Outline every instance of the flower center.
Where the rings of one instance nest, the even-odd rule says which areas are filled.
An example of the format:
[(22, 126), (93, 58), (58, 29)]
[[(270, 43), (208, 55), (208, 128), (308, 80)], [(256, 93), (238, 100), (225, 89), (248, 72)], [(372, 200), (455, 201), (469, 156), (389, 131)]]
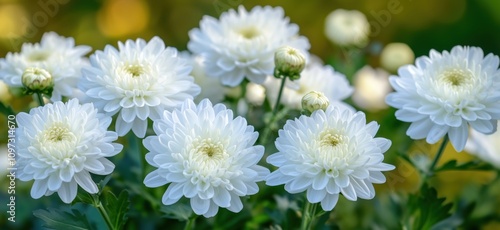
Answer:
[(52, 142), (72, 141), (70, 140), (72, 140), (74, 136), (69, 130), (67, 127), (63, 127), (62, 124), (55, 124), (47, 130), (46, 131), (44, 135), (45, 140)]
[(68, 166), (68, 165), (72, 165), (78, 162), (82, 163), (85, 158), (78, 155), (76, 150), (77, 146), (78, 139), (68, 126), (68, 124), (61, 122), (56, 122), (51, 124), (37, 137), (37, 148), (39, 149), (39, 153), (37, 156), (38, 159), (48, 164), (53, 168), (64, 168)]
[(228, 162), (229, 156), (224, 147), (224, 144), (219, 141), (214, 140), (210, 138), (203, 139), (196, 139), (192, 142), (193, 146), (190, 151), (189, 155), (189, 159), (186, 163), (190, 165), (188, 171), (194, 171), (203, 180), (211, 178), (215, 178), (219, 177), (221, 173), (224, 174), (225, 170), (228, 166)]
[(441, 74), (440, 79), (443, 82), (453, 87), (458, 87), (463, 86), (471, 81), (472, 76), (470, 72), (467, 72), (463, 70), (458, 69), (454, 69), (452, 70), (448, 70)]
[(344, 136), (337, 134), (333, 134), (327, 133), (329, 134), (324, 135), (321, 140), (320, 142), (322, 147), (335, 147), (338, 145), (343, 142)]
[(244, 38), (248, 39), (252, 39), (259, 36), (260, 34), (260, 32), (254, 27), (247, 27), (240, 30), (239, 29), (239, 34), (243, 36)]
[(224, 152), (223, 145), (219, 142), (214, 143), (214, 141), (210, 138), (208, 138), (201, 141), (196, 148), (195, 151), (200, 155), (206, 156), (210, 158), (220, 158), (220, 157)]
[(353, 155), (355, 151), (352, 148), (349, 143), (349, 137), (335, 130), (327, 130), (322, 132), (319, 136), (318, 147), (316, 158), (316, 162), (321, 165), (324, 169), (326, 173), (332, 177), (337, 177), (345, 168), (349, 167), (350, 162), (354, 159)]
[(145, 69), (143, 65), (139, 64), (130, 64), (125, 67), (125, 70), (133, 77), (138, 77), (142, 75), (145, 71)]

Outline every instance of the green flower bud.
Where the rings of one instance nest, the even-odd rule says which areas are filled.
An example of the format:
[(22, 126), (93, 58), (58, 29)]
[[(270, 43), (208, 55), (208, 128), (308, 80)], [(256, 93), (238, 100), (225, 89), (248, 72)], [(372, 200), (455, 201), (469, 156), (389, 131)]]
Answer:
[(329, 105), (329, 101), (328, 99), (323, 93), (315, 91), (312, 91), (303, 96), (301, 103), (302, 101), (302, 107), (303, 111), (302, 112), (307, 115), (311, 114), (315, 111), (320, 109), (325, 111), (326, 109)]
[(295, 80), (300, 78), (300, 74), (304, 68), (306, 63), (304, 55), (298, 50), (289, 46), (285, 46), (280, 48), (276, 51), (274, 56), (275, 60), (275, 65), (274, 76), (277, 78), (281, 78), (285, 76), (290, 78), (291, 80)]
[(34, 67), (30, 67), (25, 70), (22, 76), (22, 83), (26, 89), (26, 93), (32, 94), (33, 93), (41, 93), (49, 95), (51, 94), (54, 85), (52, 76), (49, 72), (42, 68)]

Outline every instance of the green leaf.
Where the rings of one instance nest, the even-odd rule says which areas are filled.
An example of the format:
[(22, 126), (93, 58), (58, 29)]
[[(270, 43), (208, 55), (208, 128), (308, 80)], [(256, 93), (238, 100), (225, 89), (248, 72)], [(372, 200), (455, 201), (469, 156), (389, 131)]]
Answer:
[(129, 196), (127, 191), (123, 190), (117, 198), (113, 192), (109, 191), (104, 192), (102, 197), (103, 201), (103, 205), (106, 211), (113, 226), (113, 229), (122, 229), (128, 218), (127, 214), (130, 206)]
[(4, 114), (5, 116), (14, 115), (15, 113), (11, 107), (6, 105), (1, 102), (0, 103), (0, 113)]
[(477, 161), (472, 161), (464, 163), (459, 165), (456, 160), (451, 160), (446, 163), (434, 171), (437, 171), (435, 172), (441, 171), (460, 170), (494, 170), (494, 169), (491, 165), (482, 163), (483, 162)]
[(424, 184), (421, 189), (420, 193), (417, 195), (411, 195), (408, 203), (410, 214), (409, 220), (406, 222), (410, 226), (414, 226), (410, 229), (431, 229), (434, 225), (447, 218), (451, 216), (450, 211), (453, 205), (452, 203), (444, 204), (446, 198), (439, 198), (436, 190), (430, 187), (426, 184)]
[(180, 221), (187, 221), (193, 214), (192, 208), (189, 204), (182, 202), (177, 202), (174, 204), (166, 206), (164, 205), (159, 209), (165, 214), (163, 217), (171, 219), (176, 219)]
[(58, 209), (48, 208), (48, 210), (44, 210), (42, 209), (34, 211), (33, 214), (44, 222), (42, 226), (46, 229), (52, 229), (56, 230), (61, 229), (72, 229), (77, 230), (92, 229), (96, 229), (95, 226), (91, 225), (84, 214), (79, 211), (81, 210), (70, 208), (62, 208)]

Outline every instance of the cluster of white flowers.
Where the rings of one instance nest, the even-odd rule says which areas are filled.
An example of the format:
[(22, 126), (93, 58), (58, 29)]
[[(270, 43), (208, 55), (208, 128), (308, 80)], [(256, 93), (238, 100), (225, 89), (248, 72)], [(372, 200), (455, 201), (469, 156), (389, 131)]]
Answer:
[[(17, 115), (18, 179), (25, 181), (34, 180), (30, 195), (35, 199), (57, 192), (63, 203), (74, 201), (79, 186), (89, 193), (98, 193), (98, 188), (90, 174), (107, 175), (113, 173), (114, 165), (108, 158), (120, 153), (123, 145), (114, 142), (131, 131), (139, 138), (144, 138), (143, 145), (149, 151), (144, 158), (155, 169), (145, 177), (143, 183), (148, 187), (168, 186), (162, 198), (162, 204), (171, 205), (186, 197), (195, 213), (207, 217), (215, 217), (220, 207), (239, 213), (243, 208), (242, 197), (256, 194), (262, 181), (271, 186), (283, 185), (288, 193), (305, 193), (309, 203), (319, 203), (326, 212), (334, 208), (341, 193), (347, 200), (372, 199), (375, 195), (374, 184), (384, 183), (386, 179), (382, 172), (392, 170), (394, 166), (383, 162), (385, 153), (391, 146), (391, 140), (375, 136), (379, 128), (377, 121), (367, 122), (364, 112), (358, 112), (344, 101), (354, 93), (352, 100), (362, 109), (377, 111), (391, 106), (397, 109), (395, 118), (411, 123), (406, 134), (413, 139), (425, 139), (432, 145), (447, 135), (458, 152), (465, 149), (500, 168), (498, 135), (484, 136), (495, 132), (500, 115), (500, 82), (499, 57), (492, 54), (484, 55), (480, 48), (456, 46), (449, 52), (430, 51), (430, 55), (417, 58), (412, 66), (414, 54), (406, 44), (389, 44), (381, 56), (381, 65), (399, 76), (391, 76), (383, 70), (364, 67), (354, 77), (354, 88), (345, 75), (318, 61), (307, 52), (310, 47), (307, 38), (299, 35), (299, 27), (289, 21), (281, 7), (255, 7), (248, 11), (242, 5), (236, 10), (229, 10), (217, 19), (207, 16), (200, 21), (200, 28), (190, 30), (188, 48), (192, 54), (178, 52), (176, 48), (166, 46), (159, 37), (118, 42), (118, 48), (109, 45), (91, 55), (89, 61), (84, 57), (91, 49), (87, 46), (75, 46), (73, 39), (61, 37), (54, 33), (46, 33), (39, 44), (24, 44), (20, 53), (10, 53), (0, 60), (0, 80), (15, 88), (23, 85), (36, 87), (45, 82), (53, 87), (51, 103)], [(267, 162), (277, 167), (274, 172), (258, 164), (264, 156), (265, 146), (256, 144), (260, 134), (244, 119), (223, 104), (228, 87), (241, 86), (242, 91), (237, 93), (238, 105), (245, 115), (250, 105), (263, 108), (277, 107), (276, 100), (290, 109), (300, 110), (302, 106), (308, 113), (286, 122), (274, 143), (278, 152), (267, 157)], [(327, 37), (340, 46), (364, 46), (368, 43), (369, 26), (364, 15), (356, 11), (336, 10), (328, 16), (325, 29)], [(293, 61), (291, 67), (275, 63), (283, 54)], [(7, 95), (8, 91), (0, 82), (0, 95)], [(116, 131), (107, 131), (114, 118)], [(285, 86), (282, 95), (278, 95), (282, 80)], [(294, 75), (285, 80), (277, 75)], [(469, 138), (469, 127), (473, 129)]]

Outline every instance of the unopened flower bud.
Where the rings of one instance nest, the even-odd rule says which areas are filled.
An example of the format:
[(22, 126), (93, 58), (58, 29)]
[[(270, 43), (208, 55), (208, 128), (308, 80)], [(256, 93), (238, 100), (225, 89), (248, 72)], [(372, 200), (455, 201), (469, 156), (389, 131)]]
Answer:
[(25, 70), (22, 76), (22, 83), (26, 88), (29, 93), (40, 93), (49, 94), (52, 92), (54, 84), (53, 79), (50, 73), (44, 69), (35, 67), (30, 67)]
[(322, 92), (312, 91), (303, 96), (302, 101), (302, 105), (303, 113), (304, 113), (308, 115), (312, 114), (313, 112), (320, 109), (322, 110), (326, 110), (326, 109), (329, 105), (329, 100)]
[(275, 67), (274, 76), (277, 78), (281, 78), (284, 76), (288, 77), (292, 80), (300, 79), (300, 74), (304, 68), (306, 63), (305, 56), (298, 50), (289, 46), (285, 46), (280, 48), (276, 51), (274, 56), (275, 58)]

